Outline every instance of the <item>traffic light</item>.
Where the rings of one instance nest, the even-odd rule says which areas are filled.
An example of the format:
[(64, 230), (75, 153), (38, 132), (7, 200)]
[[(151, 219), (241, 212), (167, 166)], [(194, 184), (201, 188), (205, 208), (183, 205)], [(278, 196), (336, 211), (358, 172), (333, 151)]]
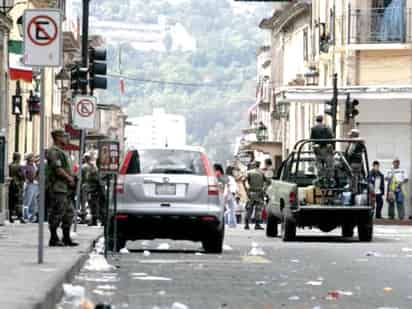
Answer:
[(12, 98), (12, 114), (15, 115), (21, 115), (22, 113), (22, 96), (18, 95), (14, 95)]
[(33, 93), (33, 91), (30, 91), (30, 95), (27, 101), (28, 105), (30, 120), (31, 122), (33, 114), (39, 114), (40, 112), (40, 106), (41, 102), (40, 97), (36, 94)]
[(94, 89), (107, 89), (107, 80), (106, 76), (107, 72), (107, 66), (106, 62), (107, 54), (106, 49), (98, 48), (89, 48), (89, 86), (92, 94)]
[(359, 101), (355, 99), (351, 100), (349, 95), (348, 95), (346, 100), (345, 109), (345, 118), (346, 122), (348, 122), (353, 119), (357, 116), (359, 115), (359, 111), (357, 108), (358, 104), (359, 106)]
[(89, 69), (80, 67), (80, 65), (77, 65), (71, 69), (71, 89), (75, 91), (76, 92), (80, 90), (84, 90), (81, 92), (86, 92), (86, 88), (88, 84), (88, 70)]
[(332, 98), (332, 99), (325, 102), (325, 103), (328, 107), (325, 110), (325, 114), (326, 114), (332, 117), (332, 120), (336, 120), (337, 114), (337, 100), (334, 98)]

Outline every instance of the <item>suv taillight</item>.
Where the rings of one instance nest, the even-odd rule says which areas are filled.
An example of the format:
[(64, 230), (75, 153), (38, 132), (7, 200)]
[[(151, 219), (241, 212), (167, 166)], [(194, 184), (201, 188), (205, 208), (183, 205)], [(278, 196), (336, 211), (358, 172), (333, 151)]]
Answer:
[(297, 196), (296, 192), (292, 191), (291, 193), (290, 191), (289, 198), (289, 204), (291, 205), (295, 205), (297, 201)]
[(217, 181), (217, 179), (213, 176), (208, 176), (208, 195), (211, 196), (215, 196), (219, 195), (219, 187)]
[(121, 194), (125, 193), (124, 192), (124, 176), (120, 175), (119, 175), (116, 186), (116, 193)]

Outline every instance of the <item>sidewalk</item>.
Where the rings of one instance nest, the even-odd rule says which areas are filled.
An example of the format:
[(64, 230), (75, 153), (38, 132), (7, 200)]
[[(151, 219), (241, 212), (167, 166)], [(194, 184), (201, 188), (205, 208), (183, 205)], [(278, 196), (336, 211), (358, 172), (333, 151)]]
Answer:
[(78, 224), (77, 236), (72, 238), (81, 245), (73, 248), (66, 247), (48, 248), (49, 234), (47, 225), (44, 226), (45, 236), (44, 263), (40, 265), (37, 262), (38, 224), (14, 224), (6, 226), (0, 226), (0, 308), (15, 309), (54, 309), (54, 305), (59, 301), (62, 294), (62, 284), (71, 280), (74, 275), (78, 272), (87, 258), (93, 243), (103, 233), (102, 228), (92, 228)]
[(412, 220), (405, 220), (393, 219), (395, 220), (387, 219), (375, 219), (374, 222), (375, 225), (393, 225), (408, 226), (412, 226)]

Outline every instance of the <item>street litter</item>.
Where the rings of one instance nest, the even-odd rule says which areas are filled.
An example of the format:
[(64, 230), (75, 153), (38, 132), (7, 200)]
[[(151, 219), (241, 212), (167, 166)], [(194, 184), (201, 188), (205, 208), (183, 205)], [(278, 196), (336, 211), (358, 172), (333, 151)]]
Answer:
[(100, 285), (96, 287), (98, 288), (96, 289), (103, 290), (116, 290), (117, 288), (113, 285)]
[(85, 288), (81, 286), (77, 285), (65, 284), (63, 284), (64, 300), (67, 302), (71, 303), (75, 306), (79, 306), (81, 303), (82, 299), (84, 299), (85, 295)]
[(287, 282), (283, 282), (279, 284), (281, 287), (287, 286), (289, 284)]
[(164, 277), (148, 276), (135, 276), (131, 279), (145, 281), (173, 281), (171, 280), (173, 279)]
[(144, 250), (143, 255), (143, 256), (147, 257), (151, 255), (150, 251), (146, 250)]
[(104, 272), (114, 270), (115, 268), (114, 266), (109, 264), (103, 255), (91, 253), (89, 256), (89, 258), (86, 262), (84, 268), (85, 269), (89, 271), (100, 271)]
[(189, 307), (181, 303), (176, 302), (172, 305), (171, 309), (189, 309)]
[(130, 253), (129, 250), (125, 247), (126, 248), (122, 248), (119, 252), (122, 254), (126, 254)]
[(385, 293), (386, 291), (388, 293), (393, 291), (394, 290), (390, 287), (386, 287), (383, 289)]
[(167, 295), (166, 294), (166, 292), (164, 291), (159, 291), (157, 294), (161, 296)]
[(77, 280), (82, 281), (95, 282), (108, 283), (113, 282), (117, 282), (121, 280), (117, 277), (117, 274), (107, 274), (107, 272), (104, 276), (100, 276), (96, 277), (88, 275), (79, 275), (75, 277), (76, 279)]
[(321, 281), (309, 281), (305, 283), (307, 284), (305, 285), (320, 286), (324, 283)]
[(352, 296), (353, 294), (353, 292), (349, 291), (344, 291), (338, 290), (337, 293), (338, 291), (339, 295), (348, 296)]
[(147, 276), (147, 274), (145, 273), (131, 273), (131, 276)]
[(170, 249), (170, 245), (167, 243), (162, 243), (156, 248), (159, 250), (168, 250)]
[(263, 285), (267, 284), (267, 282), (265, 281), (256, 281), (256, 285), (260, 286)]
[(383, 256), (381, 254), (377, 252), (370, 251), (366, 253), (366, 256), (371, 256), (378, 257)]
[(202, 256), (203, 254), (199, 252), (196, 252), (195, 255), (198, 256)]
[(318, 277), (317, 280), (320, 281), (324, 281), (324, 278), (322, 277)]
[(412, 252), (412, 248), (402, 248), (402, 250), (401, 248), (402, 252)]
[(292, 296), (288, 298), (289, 300), (294, 301), (300, 300), (300, 297), (298, 296)]
[(252, 242), (252, 248), (249, 253), (249, 255), (254, 256), (261, 256), (265, 255), (265, 253), (262, 248), (259, 247), (258, 243), (254, 242)]
[(93, 293), (101, 296), (113, 296), (115, 293), (112, 291), (107, 291), (96, 289), (95, 290), (94, 288)]
[(328, 296), (327, 294), (326, 300), (337, 300), (339, 298), (340, 294), (339, 295), (338, 291), (332, 291), (328, 292)]
[(230, 246), (225, 244), (223, 246), (223, 251), (231, 251), (234, 249)]
[(291, 260), (290, 261), (290, 262), (295, 263), (299, 263), (301, 262), (297, 259), (293, 259)]

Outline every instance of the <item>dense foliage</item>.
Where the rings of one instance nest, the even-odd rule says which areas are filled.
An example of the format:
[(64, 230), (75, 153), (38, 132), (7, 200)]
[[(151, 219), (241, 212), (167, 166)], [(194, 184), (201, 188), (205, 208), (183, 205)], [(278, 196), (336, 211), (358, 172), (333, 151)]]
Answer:
[[(255, 9), (243, 13), (235, 12), (229, 0), (187, 0), (125, 1), (100, 0), (91, 2), (93, 15), (101, 20), (123, 21), (133, 23), (156, 23), (158, 16), (167, 16), (169, 21), (181, 23), (197, 41), (196, 52), (171, 51), (171, 37), (165, 37), (166, 52), (145, 52), (133, 49), (128, 43), (122, 42), (122, 62), (121, 69), (124, 74), (144, 79), (167, 81), (205, 85), (200, 87), (192, 85), (185, 86), (165, 83), (155, 83), (126, 80), (126, 93), (121, 102), (127, 109), (129, 117), (150, 113), (153, 107), (164, 107), (168, 113), (178, 113), (186, 116), (188, 128), (188, 143), (205, 146), (213, 160), (223, 162), (232, 156), (235, 139), (247, 125), (247, 109), (254, 101), (256, 73), (256, 50), (263, 42), (263, 33), (257, 29), (258, 20), (269, 15), (268, 5), (260, 3), (252, 5)], [(109, 45), (110, 72), (119, 72), (118, 54), (119, 44)], [(106, 99), (115, 102), (119, 101), (119, 93), (118, 80), (112, 79), (110, 83), (110, 92)]]

